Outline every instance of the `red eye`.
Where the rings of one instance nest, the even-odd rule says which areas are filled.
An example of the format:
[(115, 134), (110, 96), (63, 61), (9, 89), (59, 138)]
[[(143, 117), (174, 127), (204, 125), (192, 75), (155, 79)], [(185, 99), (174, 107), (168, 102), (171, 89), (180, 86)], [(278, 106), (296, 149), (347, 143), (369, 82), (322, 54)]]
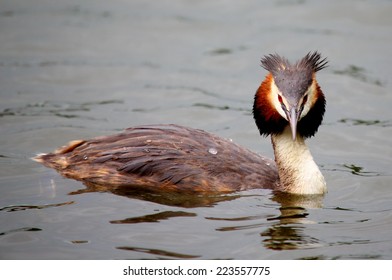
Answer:
[(303, 100), (302, 104), (304, 105), (307, 101), (308, 96), (306, 94), (303, 98)]
[(278, 96), (278, 100), (282, 105), (283, 101), (283, 100), (281, 96), (279, 94)]

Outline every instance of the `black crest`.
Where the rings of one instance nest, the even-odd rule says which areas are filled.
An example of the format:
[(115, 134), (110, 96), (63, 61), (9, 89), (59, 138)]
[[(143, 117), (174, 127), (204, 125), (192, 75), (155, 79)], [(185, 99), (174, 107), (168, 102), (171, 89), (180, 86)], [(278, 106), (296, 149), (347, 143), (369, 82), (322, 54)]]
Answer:
[(325, 58), (321, 59), (321, 54), (316, 51), (307, 53), (302, 59), (298, 61), (294, 64), (290, 64), (290, 62), (284, 57), (280, 56), (277, 54), (272, 54), (265, 56), (261, 59), (261, 64), (263, 68), (270, 72), (275, 76), (279, 72), (287, 70), (292, 70), (290, 71), (296, 70), (316, 72), (326, 67), (328, 62)]

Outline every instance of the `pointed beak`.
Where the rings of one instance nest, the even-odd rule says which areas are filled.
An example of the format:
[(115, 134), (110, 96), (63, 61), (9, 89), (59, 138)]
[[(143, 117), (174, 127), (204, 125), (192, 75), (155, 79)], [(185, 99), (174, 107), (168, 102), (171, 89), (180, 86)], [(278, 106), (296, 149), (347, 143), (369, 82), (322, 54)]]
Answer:
[(297, 124), (299, 115), (295, 107), (292, 107), (287, 113), (288, 121), (289, 119), (289, 124), (291, 129), (293, 141), (297, 140), (296, 139), (297, 129)]

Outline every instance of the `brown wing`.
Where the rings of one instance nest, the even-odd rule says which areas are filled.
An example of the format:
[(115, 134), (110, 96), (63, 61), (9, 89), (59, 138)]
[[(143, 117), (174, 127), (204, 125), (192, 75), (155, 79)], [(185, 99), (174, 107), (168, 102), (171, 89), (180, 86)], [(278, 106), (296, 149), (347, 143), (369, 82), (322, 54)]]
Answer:
[(38, 156), (35, 160), (55, 169), (64, 176), (85, 182), (100, 185), (106, 188), (138, 188), (153, 191), (163, 190), (201, 192), (226, 192), (256, 188), (274, 188), (278, 181), (278, 176), (275, 163), (235, 144), (227, 140), (201, 130), (193, 129), (175, 125), (150, 125), (130, 128), (119, 134), (95, 138), (90, 140), (73, 141), (68, 145), (52, 153)]

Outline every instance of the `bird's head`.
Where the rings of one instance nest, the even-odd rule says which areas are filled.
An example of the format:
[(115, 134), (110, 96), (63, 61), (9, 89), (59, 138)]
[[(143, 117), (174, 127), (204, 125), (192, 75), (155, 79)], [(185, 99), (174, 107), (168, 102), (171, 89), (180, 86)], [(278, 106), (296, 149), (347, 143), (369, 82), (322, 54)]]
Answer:
[(314, 135), (322, 121), (325, 110), (325, 98), (316, 80), (315, 76), (316, 72), (326, 67), (327, 63), (326, 59), (321, 59), (321, 55), (318, 52), (309, 53), (293, 65), (287, 59), (276, 54), (266, 56), (262, 58), (261, 62), (262, 66), (269, 72), (256, 93), (253, 108), (253, 114), (261, 135), (279, 134), (289, 125), (291, 129), (293, 141), (299, 135), (304, 138), (310, 137)]

